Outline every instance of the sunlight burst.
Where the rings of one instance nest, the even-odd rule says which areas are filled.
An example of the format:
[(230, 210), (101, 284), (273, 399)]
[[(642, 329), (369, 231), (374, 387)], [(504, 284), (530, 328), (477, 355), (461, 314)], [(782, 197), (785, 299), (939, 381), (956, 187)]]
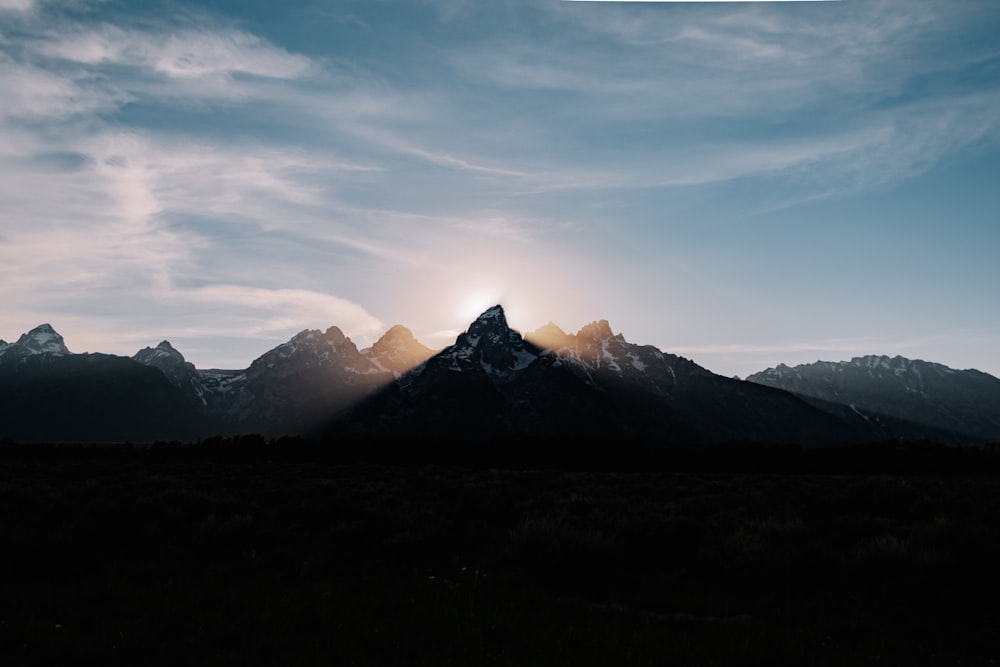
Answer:
[(486, 310), (491, 307), (501, 303), (501, 295), (499, 290), (487, 288), (479, 288), (467, 293), (458, 300), (456, 314), (460, 319), (460, 321), (467, 324), (473, 321)]

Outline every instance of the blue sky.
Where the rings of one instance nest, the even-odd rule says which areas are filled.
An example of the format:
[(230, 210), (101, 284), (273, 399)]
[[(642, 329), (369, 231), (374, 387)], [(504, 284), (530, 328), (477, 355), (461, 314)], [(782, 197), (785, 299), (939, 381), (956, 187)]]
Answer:
[(73, 350), (129, 354), (167, 338), (198, 367), (239, 367), (303, 329), (337, 325), (363, 347), (400, 322), (431, 347), (444, 347), (482, 310), (501, 301), (513, 326), (526, 332), (550, 320), (570, 331), (602, 318), (629, 340), (679, 353), (722, 375), (742, 375), (775, 365), (895, 353), (1000, 375), (1000, 186), (1000, 4), (992, 0), (859, 0), (758, 3), (617, 3), (540, 0), (118, 2), (113, 0), (0, 0), (0, 336), (9, 341), (40, 322), (51, 322)]

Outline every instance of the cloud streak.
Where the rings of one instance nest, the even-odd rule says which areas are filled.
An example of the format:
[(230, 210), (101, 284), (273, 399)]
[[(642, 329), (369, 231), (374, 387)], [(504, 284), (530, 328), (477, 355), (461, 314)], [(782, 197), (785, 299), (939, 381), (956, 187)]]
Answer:
[(235, 29), (212, 32), (190, 30), (167, 33), (127, 30), (111, 25), (103, 25), (96, 28), (78, 29), (68, 35), (64, 32), (46, 35), (39, 47), (39, 53), (50, 57), (87, 65), (122, 65), (134, 68), (147, 69), (170, 78), (183, 79), (239, 74), (282, 79), (298, 79), (314, 71), (314, 65), (309, 59), (268, 43), (256, 36)]

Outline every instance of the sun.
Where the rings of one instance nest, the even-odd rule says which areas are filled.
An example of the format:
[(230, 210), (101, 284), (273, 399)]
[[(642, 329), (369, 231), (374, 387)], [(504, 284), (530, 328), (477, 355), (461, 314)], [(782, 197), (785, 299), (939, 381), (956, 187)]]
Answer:
[(501, 295), (500, 290), (489, 288), (478, 288), (464, 294), (458, 299), (456, 311), (456, 316), (459, 317), (461, 322), (468, 323), (472, 321), (489, 308), (501, 303)]

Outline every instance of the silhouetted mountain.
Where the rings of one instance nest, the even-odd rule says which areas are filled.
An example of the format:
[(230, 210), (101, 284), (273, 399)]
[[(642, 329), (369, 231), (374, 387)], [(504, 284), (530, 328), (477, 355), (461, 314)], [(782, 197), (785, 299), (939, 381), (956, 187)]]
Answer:
[(807, 397), (846, 407), (868, 421), (879, 424), (898, 437), (913, 437), (914, 425), (921, 425), (930, 438), (957, 441), (1000, 441), (1000, 379), (976, 370), (956, 370), (940, 364), (908, 359), (900, 356), (865, 356), (853, 358), (850, 362), (818, 362), (791, 367), (782, 364), (748, 377), (748, 381), (779, 388)]
[(720, 377), (686, 359), (664, 353), (651, 346), (633, 345), (613, 333), (607, 321), (594, 322), (570, 336), (551, 323), (524, 338), (508, 326), (502, 307), (497, 306), (484, 312), (454, 343), (356, 407), (330, 428), (363, 433), (423, 433), (471, 436), (507, 433), (648, 436), (680, 442), (711, 442), (745, 439), (780, 442), (854, 442), (868, 437), (869, 430), (847, 424), (787, 393)]
[(140, 350), (131, 358), (145, 366), (151, 366), (160, 370), (170, 382), (180, 389), (190, 403), (202, 412), (209, 412), (220, 407), (219, 402), (212, 400), (214, 396), (207, 388), (203, 378), (194, 365), (186, 361), (182, 354), (175, 349), (168, 341), (163, 341), (154, 348), (147, 347)]
[(403, 375), (366, 400), (337, 423), (334, 429), (368, 433), (423, 434), (431, 433), (470, 436), (522, 431), (543, 432), (575, 431), (582, 427), (595, 431), (607, 426), (612, 419), (594, 419), (610, 408), (594, 389), (582, 384), (552, 356), (530, 343), (508, 327), (503, 310), (499, 306), (487, 310), (451, 345)]
[(72, 354), (54, 328), (44, 324), (19, 337), (16, 343), (0, 342), (0, 439), (113, 440), (188, 439), (216, 434), (260, 433), (269, 436), (329, 433), (483, 436), (512, 434), (638, 437), (667, 442), (702, 443), (744, 440), (802, 444), (863, 442), (891, 438), (918, 438), (938, 440), (1000, 439), (1000, 380), (976, 371), (955, 371), (936, 364), (870, 356), (844, 364), (817, 364), (791, 369), (783, 365), (742, 381), (716, 375), (688, 359), (627, 341), (604, 320), (592, 322), (571, 335), (550, 323), (524, 336), (509, 327), (502, 306), (485, 311), (448, 347), (435, 354), (402, 326), (393, 326), (372, 346), (362, 351), (334, 325), (325, 331), (307, 329), (267, 352), (243, 370), (198, 370), (166, 341), (140, 350), (131, 358), (100, 354)]
[(335, 325), (325, 331), (305, 330), (258, 358), (243, 372), (227, 376), (215, 375), (215, 385), (206, 385), (221, 408), (222, 415), (238, 432), (254, 431), (272, 435), (308, 433), (334, 415), (339, 414), (379, 388), (394, 381), (397, 376), (427, 358), (432, 352), (415, 340), (411, 332), (403, 326), (393, 327), (369, 349), (361, 350)]
[(428, 358), (433, 352), (416, 340), (408, 328), (398, 325), (388, 330), (372, 347), (361, 350), (335, 326), (325, 331), (305, 330), (259, 357), (245, 370), (198, 370), (165, 340), (156, 347), (140, 350), (133, 358), (141, 363), (159, 368), (171, 382), (183, 391), (189, 402), (201, 411), (218, 418), (218, 428), (221, 433), (259, 432), (270, 435), (310, 432), (316, 426)]

